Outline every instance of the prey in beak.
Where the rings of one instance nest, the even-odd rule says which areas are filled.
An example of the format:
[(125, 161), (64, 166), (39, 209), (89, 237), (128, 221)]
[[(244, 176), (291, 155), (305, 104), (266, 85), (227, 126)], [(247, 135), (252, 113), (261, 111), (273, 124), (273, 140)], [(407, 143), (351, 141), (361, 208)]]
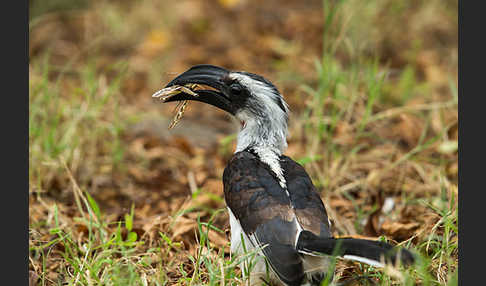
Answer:
[(151, 97), (157, 98), (164, 102), (169, 102), (178, 101), (182, 102), (174, 119), (169, 128), (175, 126), (182, 116), (187, 105), (187, 100), (193, 100), (203, 102), (217, 107), (234, 115), (235, 111), (229, 96), (225, 95), (225, 80), (230, 72), (223, 68), (211, 65), (196, 65), (169, 82), (165, 88), (154, 93)]
[[(181, 93), (185, 93), (194, 97), (198, 97), (199, 95), (193, 91), (197, 88), (197, 84), (188, 84), (187, 87), (185, 86), (174, 85), (163, 89), (158, 91), (152, 95), (153, 98), (157, 98), (164, 102), (166, 102), (172, 97)], [(188, 102), (187, 100), (182, 100), (180, 105), (178, 105), (177, 112), (175, 116), (167, 129), (172, 129), (181, 119), (184, 113), (187, 106)]]

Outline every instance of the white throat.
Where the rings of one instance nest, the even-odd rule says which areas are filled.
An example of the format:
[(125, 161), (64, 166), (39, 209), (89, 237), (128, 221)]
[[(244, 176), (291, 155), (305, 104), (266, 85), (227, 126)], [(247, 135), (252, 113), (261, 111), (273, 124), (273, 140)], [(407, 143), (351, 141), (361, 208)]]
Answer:
[(268, 149), (280, 155), (286, 150), (287, 146), (286, 135), (287, 137), (287, 126), (278, 126), (271, 117), (266, 119), (259, 120), (249, 116), (243, 112), (237, 113), (237, 118), (243, 122), (243, 126), (239, 132), (237, 139), (237, 145), (235, 153), (244, 150), (249, 147), (256, 149)]

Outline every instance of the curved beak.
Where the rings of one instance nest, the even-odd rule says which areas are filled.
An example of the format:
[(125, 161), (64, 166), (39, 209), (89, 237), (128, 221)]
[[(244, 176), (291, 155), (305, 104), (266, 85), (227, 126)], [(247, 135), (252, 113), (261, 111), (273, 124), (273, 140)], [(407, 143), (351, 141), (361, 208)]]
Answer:
[[(192, 67), (169, 82), (165, 88), (168, 88), (175, 85), (180, 86), (185, 86), (189, 84), (197, 84), (206, 85), (216, 89), (217, 90), (205, 89), (192, 91), (181, 89), (180, 92), (164, 100), (164, 102), (169, 102), (187, 100), (193, 100), (207, 103), (226, 111), (234, 115), (235, 112), (230, 100), (222, 91), (224, 87), (224, 82), (221, 80), (231, 72), (221, 67), (210, 65), (197, 65)], [(160, 91), (151, 96), (154, 97), (160, 97)]]

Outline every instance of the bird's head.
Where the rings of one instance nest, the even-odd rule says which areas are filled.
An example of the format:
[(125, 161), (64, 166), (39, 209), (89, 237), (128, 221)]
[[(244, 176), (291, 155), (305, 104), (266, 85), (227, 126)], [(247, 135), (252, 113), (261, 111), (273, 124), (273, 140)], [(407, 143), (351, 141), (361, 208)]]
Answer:
[(235, 116), (241, 123), (242, 128), (238, 136), (237, 152), (249, 147), (258, 147), (267, 146), (281, 153), (286, 149), (287, 145), (286, 141), (289, 109), (278, 89), (269, 81), (259, 75), (241, 71), (232, 71), (212, 65), (196, 65), (172, 80), (166, 87), (170, 87), (175, 85), (184, 86), (190, 84), (206, 85), (213, 88), (193, 90), (198, 96), (183, 92), (169, 98), (165, 102), (188, 100), (194, 100), (207, 103), (226, 111)]

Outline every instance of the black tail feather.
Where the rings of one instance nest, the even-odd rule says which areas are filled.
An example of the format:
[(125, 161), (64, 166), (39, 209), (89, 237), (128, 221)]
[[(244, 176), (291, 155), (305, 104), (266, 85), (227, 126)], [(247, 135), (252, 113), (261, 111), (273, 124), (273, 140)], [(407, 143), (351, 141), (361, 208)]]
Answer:
[(385, 242), (361, 239), (347, 238), (321, 238), (308, 231), (301, 231), (297, 245), (297, 249), (304, 252), (317, 252), (328, 255), (341, 256), (354, 256), (380, 262), (381, 262), (383, 257), (386, 263), (396, 264), (399, 258), (402, 265), (409, 265), (414, 263), (415, 259), (414, 255), (409, 251), (405, 249), (399, 249)]

